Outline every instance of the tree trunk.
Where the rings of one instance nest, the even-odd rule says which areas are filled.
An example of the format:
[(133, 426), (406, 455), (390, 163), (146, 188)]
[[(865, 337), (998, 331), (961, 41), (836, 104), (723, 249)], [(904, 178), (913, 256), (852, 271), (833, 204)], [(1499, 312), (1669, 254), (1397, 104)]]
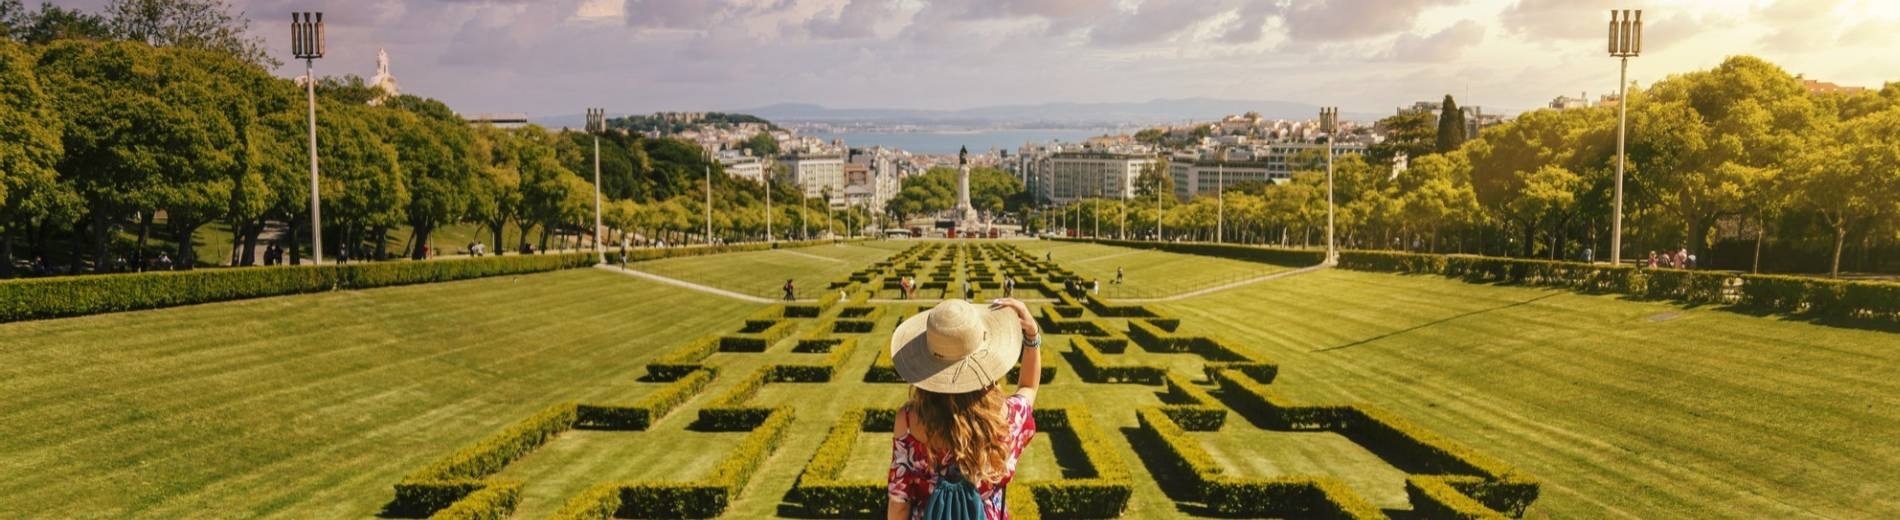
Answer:
[(195, 231), (201, 224), (173, 217), (171, 223), (177, 243), (175, 264), (183, 270), (191, 270), (195, 265), (195, 244), (193, 238)]
[(1534, 254), (1535, 238), (1536, 228), (1534, 224), (1527, 223), (1523, 226), (1524, 232), (1523, 258), (1533, 258)]
[(491, 222), (489, 225), (493, 241), (494, 254), (500, 255), (507, 247), (504, 238), (506, 220), (504, 219)]
[(249, 264), (240, 256), (243, 250), (242, 231), (245, 226), (234, 221), (231, 225), (231, 248), (229, 265), (234, 267)]
[(0, 278), (10, 278), (14, 276), (14, 264), (13, 243), (14, 231), (12, 227), (0, 230)]
[(414, 226), (412, 236), (412, 249), (410, 256), (412, 260), (421, 260), (426, 259), (425, 250), (434, 227), (426, 224), (425, 224), (423, 225)]
[(1755, 243), (1751, 272), (1753, 274), (1760, 274), (1760, 268), (1761, 254), (1765, 231), (1765, 219), (1758, 216), (1757, 223), (1757, 235)]
[(546, 252), (548, 241), (549, 229), (551, 226), (545, 224), (541, 227), (541, 231), (538, 242), (538, 252)]
[(242, 266), (251, 266), (256, 265), (256, 246), (260, 235), (266, 225), (266, 221), (259, 219), (245, 225), (243, 231)]
[[(91, 222), (91, 231), (95, 239), (93, 259), (93, 272), (103, 272), (104, 267), (110, 263), (106, 261), (110, 253), (109, 249), (111, 232), (110, 218), (104, 211), (95, 210)], [(71, 262), (69, 273), (79, 273), (82, 261), (79, 255), (75, 255)]]
[(376, 243), (372, 259), (380, 261), (387, 259), (387, 242), (388, 226), (377, 226), (372, 233)]
[(150, 236), (150, 232), (154, 222), (155, 212), (149, 211), (140, 211), (140, 226), (139, 235), (133, 261), (138, 264), (135, 269), (137, 271), (144, 271), (146, 264), (146, 247)]
[(287, 250), (288, 256), (288, 263), (291, 265), (300, 265), (302, 260), (301, 249), (299, 245), (301, 242), (297, 232), (299, 229), (297, 222), (300, 220), (294, 217), (286, 220), (286, 228), (284, 234), (285, 239), (280, 240), (282, 246)]
[(1830, 277), (1834, 278), (1838, 278), (1840, 273), (1840, 262), (1842, 255), (1847, 228), (1847, 224), (1844, 218), (1834, 225), (1835, 232), (1834, 250), (1831, 264)]

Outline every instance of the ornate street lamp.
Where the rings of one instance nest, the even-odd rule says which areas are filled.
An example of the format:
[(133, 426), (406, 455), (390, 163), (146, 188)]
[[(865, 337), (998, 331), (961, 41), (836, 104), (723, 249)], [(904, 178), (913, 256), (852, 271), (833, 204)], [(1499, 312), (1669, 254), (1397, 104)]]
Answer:
[(1625, 145), (1627, 122), (1627, 70), (1629, 58), (1639, 56), (1641, 49), (1642, 10), (1612, 10), (1608, 30), (1608, 49), (1610, 56), (1620, 59), (1618, 106), (1617, 159), (1615, 171), (1615, 185), (1611, 259), (1612, 266), (1621, 262), (1624, 177), (1626, 160)]
[(603, 108), (587, 108), (586, 113), (586, 131), (593, 135), (593, 155), (594, 185), (595, 191), (593, 241), (597, 259), (601, 263), (605, 264), (604, 251), (601, 241), (603, 228), (602, 217), (602, 197), (599, 135), (607, 130)]
[(322, 249), (318, 161), (315, 118), (316, 106), (314, 95), (314, 60), (324, 57), (325, 42), (322, 12), (293, 13), (292, 34), (293, 57), (306, 61), (305, 83), (308, 103), (308, 143), (310, 174), (310, 205), (312, 248), (312, 259), (317, 264), (322, 264)]

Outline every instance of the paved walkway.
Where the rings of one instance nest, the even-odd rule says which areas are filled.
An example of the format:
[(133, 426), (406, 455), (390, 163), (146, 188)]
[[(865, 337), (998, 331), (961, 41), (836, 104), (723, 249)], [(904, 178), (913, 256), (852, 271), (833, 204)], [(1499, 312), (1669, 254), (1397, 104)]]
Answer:
[[(600, 264), (594, 268), (610, 272), (614, 272), (687, 289), (748, 302), (765, 304), (784, 303), (785, 301), (749, 295), (719, 288), (663, 276), (651, 273), (629, 269), (624, 269), (616, 265)], [(814, 299), (793, 300), (794, 303), (818, 301)]]
[(833, 258), (810, 254), (791, 250), (781, 249), (774, 251), (817, 260), (843, 264), (849, 262), (843, 259)]
[(1240, 281), (1201, 289), (1165, 297), (1155, 298), (1124, 298), (1112, 300), (1115, 303), (1152, 303), (1177, 301), (1262, 282), (1309, 273), (1330, 267), (1324, 264), (1280, 272)]

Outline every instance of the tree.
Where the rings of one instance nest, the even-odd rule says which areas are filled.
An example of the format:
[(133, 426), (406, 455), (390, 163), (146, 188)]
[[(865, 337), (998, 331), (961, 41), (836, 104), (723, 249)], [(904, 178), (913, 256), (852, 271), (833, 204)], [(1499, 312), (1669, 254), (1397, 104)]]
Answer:
[(1834, 232), (1830, 276), (1839, 277), (1842, 254), (1848, 234), (1856, 228), (1869, 227), (1882, 218), (1890, 218), (1900, 212), (1900, 153), (1893, 145), (1891, 136), (1900, 135), (1900, 109), (1890, 109), (1877, 114), (1853, 120), (1815, 139), (1793, 166), (1788, 184), (1797, 195), (1793, 200), (1796, 207), (1816, 212)]
[(0, 26), (8, 27), (0, 30), (9, 33), (6, 37), (31, 44), (42, 45), (55, 41), (68, 39), (89, 40), (108, 40), (114, 37), (111, 29), (104, 17), (75, 9), (62, 8), (45, 2), (36, 12), (28, 13), (18, 5), (17, 0), (9, 0), (10, 4), (0, 4), (0, 11), (7, 11), (0, 15)]
[(749, 138), (740, 145), (742, 149), (749, 151), (753, 156), (760, 157), (768, 157), (777, 155), (780, 150), (778, 142), (769, 132), (762, 131), (757, 134)]
[(479, 168), (472, 136), (465, 125), (451, 113), (445, 115), (428, 108), (440, 104), (431, 100), (409, 99), (414, 96), (403, 96), (386, 105), (397, 108), (382, 111), (390, 143), (396, 147), (410, 198), (405, 213), (412, 230), (411, 259), (424, 259), (430, 236), (436, 228), (462, 220), (469, 213), (470, 197), (465, 187), (474, 182), (474, 176)]
[(1452, 151), (1460, 147), (1467, 140), (1465, 118), (1451, 95), (1447, 94), (1442, 102), (1441, 111), (1437, 118), (1438, 125), (1436, 135), (1435, 148), (1438, 153), (1444, 153)]
[(369, 233), (403, 223), (410, 197), (398, 149), (387, 140), (377, 108), (320, 99), (318, 110), (325, 115), (318, 119), (318, 153), (323, 158), (320, 188), (322, 198), (325, 236), (333, 241), (339, 251), (347, 251), (350, 258), (363, 259), (362, 242), (379, 233)]
[(0, 276), (10, 276), (13, 266), (13, 243), (16, 233), (23, 229), (40, 225), (55, 216), (70, 213), (77, 205), (76, 195), (60, 179), (55, 168), (65, 151), (61, 138), (63, 124), (51, 96), (42, 90), (33, 68), (33, 55), (30, 50), (13, 43), (0, 41), (0, 119), (9, 122), (0, 126)]
[(226, 53), (248, 62), (269, 68), (281, 65), (266, 49), (263, 39), (249, 33), (250, 22), (241, 11), (234, 14), (226, 0), (112, 0), (105, 9), (109, 25), (117, 37), (161, 47), (172, 46), (211, 50)]
[(1384, 132), (1386, 137), (1384, 141), (1370, 145), (1368, 149), (1368, 160), (1375, 164), (1391, 164), (1396, 157), (1403, 155), (1415, 161), (1427, 155), (1437, 152), (1436, 142), (1439, 123), (1439, 115), (1424, 111), (1408, 111), (1379, 120), (1375, 125)]

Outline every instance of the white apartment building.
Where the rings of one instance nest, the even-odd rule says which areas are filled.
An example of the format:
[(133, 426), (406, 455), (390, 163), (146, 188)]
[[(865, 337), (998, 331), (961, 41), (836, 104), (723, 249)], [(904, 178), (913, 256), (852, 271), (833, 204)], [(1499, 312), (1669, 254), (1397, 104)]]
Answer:
[[(1291, 181), (1299, 155), (1315, 149), (1324, 149), (1325, 143), (1305, 142), (1277, 142), (1222, 150), (1212, 148), (1171, 155), (1169, 168), (1174, 184), (1174, 194), (1179, 199), (1186, 200), (1196, 195), (1213, 194), (1221, 187), (1249, 181), (1283, 183)], [(1368, 150), (1365, 142), (1341, 142), (1334, 146), (1334, 158), (1364, 154)]]
[(796, 153), (783, 156), (779, 161), (787, 166), (784, 181), (790, 182), (800, 187), (806, 197), (821, 197), (828, 191), (833, 194), (842, 194), (844, 186), (844, 158), (839, 154), (804, 154)]
[(1084, 198), (1121, 198), (1134, 196), (1135, 184), (1142, 172), (1156, 164), (1156, 158), (1151, 154), (1105, 151), (1061, 151), (1049, 155), (1037, 169), (1039, 197), (1046, 201), (1060, 204)]
[(765, 177), (766, 165), (761, 158), (743, 154), (738, 154), (727, 151), (720, 155), (719, 160), (728, 176), (738, 179), (742, 179), (754, 182), (762, 182)]

